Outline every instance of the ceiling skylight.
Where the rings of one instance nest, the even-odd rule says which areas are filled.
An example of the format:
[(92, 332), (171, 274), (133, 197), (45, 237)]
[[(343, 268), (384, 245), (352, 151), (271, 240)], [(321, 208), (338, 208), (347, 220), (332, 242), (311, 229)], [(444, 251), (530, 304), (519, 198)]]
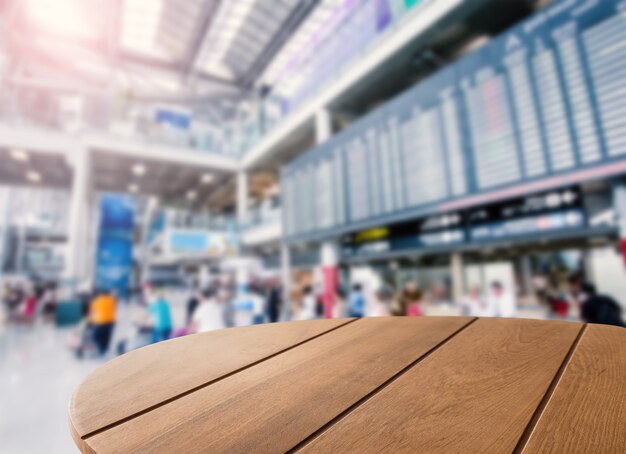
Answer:
[(76, 0), (26, 0), (25, 4), (27, 17), (34, 28), (34, 32), (41, 31), (69, 38), (92, 39), (97, 37), (99, 28), (95, 22), (97, 11), (93, 11), (100, 5), (94, 1)]
[(247, 16), (254, 5), (255, 0), (233, 0), (222, 2), (213, 23), (210, 31), (206, 37), (195, 65), (200, 69), (209, 73), (230, 79), (234, 77), (232, 70), (226, 65), (222, 61), (224, 57), (241, 28)]
[(164, 4), (164, 0), (125, 0), (122, 22), (122, 27), (121, 46), (125, 49), (132, 52), (158, 58), (164, 58), (163, 52), (157, 45), (157, 37), (159, 25)]

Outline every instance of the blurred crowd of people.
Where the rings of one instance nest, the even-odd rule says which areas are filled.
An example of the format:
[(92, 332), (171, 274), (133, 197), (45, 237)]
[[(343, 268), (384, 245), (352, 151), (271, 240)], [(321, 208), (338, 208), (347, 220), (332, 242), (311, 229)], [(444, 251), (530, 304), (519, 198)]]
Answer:
[[(459, 307), (462, 314), (479, 317), (518, 317), (518, 302), (514, 289), (507, 289), (502, 282), (495, 280), (490, 283), (486, 292), (479, 285), (471, 285), (467, 294), (460, 302), (450, 300), (446, 287), (443, 283), (437, 283), (427, 292), (423, 292), (415, 281), (408, 280), (400, 291), (395, 291), (387, 285), (367, 294), (360, 283), (354, 283), (349, 294), (337, 290), (334, 300), (333, 317), (398, 316), (426, 316), (428, 304), (452, 307)], [(547, 309), (550, 318), (581, 321), (619, 326), (626, 326), (622, 317), (620, 305), (611, 296), (599, 294), (593, 285), (587, 282), (578, 274), (573, 274), (569, 279), (568, 292), (559, 292), (547, 286), (537, 290), (536, 300)], [(302, 320), (318, 318), (323, 314), (323, 297), (320, 291), (316, 295), (310, 285), (302, 290), (302, 296), (296, 309), (296, 318)]]
[[(479, 317), (514, 317), (518, 315), (518, 306), (514, 289), (508, 289), (499, 281), (491, 281), (485, 293), (480, 286), (472, 285), (462, 301), (454, 302), (449, 299), (446, 285), (437, 283), (425, 293), (415, 281), (408, 280), (398, 292), (388, 285), (366, 292), (362, 283), (354, 282), (348, 293), (337, 287), (328, 309), (328, 297), (319, 289), (307, 284), (300, 289), (299, 296), (286, 307), (283, 300), (283, 289), (278, 277), (267, 280), (238, 285), (233, 282), (216, 282), (203, 288), (195, 286), (189, 291), (184, 307), (184, 322), (176, 326), (172, 312), (172, 304), (166, 291), (148, 284), (138, 290), (134, 296), (127, 299), (143, 315), (134, 322), (135, 342), (131, 345), (129, 339), (118, 338), (115, 350), (118, 355), (130, 349), (180, 336), (228, 328), (285, 320), (311, 320), (328, 316), (336, 317), (427, 316), (429, 305), (456, 307), (462, 314)], [(626, 326), (622, 317), (620, 305), (610, 296), (597, 293), (593, 285), (584, 281), (580, 275), (572, 275), (569, 280), (568, 292), (562, 293), (556, 292), (540, 282), (535, 287), (537, 300), (549, 309), (551, 317), (620, 326)], [(112, 350), (111, 345), (118, 318), (118, 298), (114, 291), (106, 289), (80, 292), (78, 299), (82, 320), (73, 332), (70, 344), (78, 356), (91, 355), (103, 355)], [(54, 316), (57, 299), (57, 286), (53, 283), (4, 284), (2, 296), (4, 321), (29, 325), (38, 317), (49, 320)]]
[(57, 283), (52, 281), (50, 282), (34, 281), (20, 281), (12, 282), (8, 281), (3, 284), (0, 297), (2, 304), (0, 307), (0, 324), (4, 321), (22, 323), (31, 323), (39, 316), (50, 318), (54, 316), (57, 300)]

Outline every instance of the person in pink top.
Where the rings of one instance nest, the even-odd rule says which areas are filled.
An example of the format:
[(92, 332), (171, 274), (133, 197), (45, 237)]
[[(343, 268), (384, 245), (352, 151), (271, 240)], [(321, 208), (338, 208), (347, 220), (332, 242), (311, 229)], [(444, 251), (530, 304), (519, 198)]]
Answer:
[(399, 300), (401, 308), (406, 316), (423, 316), (423, 306), (422, 293), (416, 283), (412, 281), (408, 281), (405, 285)]
[(36, 313), (37, 306), (38, 300), (36, 296), (32, 293), (26, 297), (24, 304), (23, 313), (23, 317), (28, 320), (32, 320)]

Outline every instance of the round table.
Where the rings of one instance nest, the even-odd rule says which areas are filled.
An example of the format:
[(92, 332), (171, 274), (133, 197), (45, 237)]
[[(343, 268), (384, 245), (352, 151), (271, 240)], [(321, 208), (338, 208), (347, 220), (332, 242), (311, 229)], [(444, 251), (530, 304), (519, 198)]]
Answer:
[(68, 408), (73, 438), (82, 452), (317, 452), (462, 452), (467, 453), (626, 452), (626, 328), (555, 321), (459, 317), (383, 318), (315, 320), (261, 325), (210, 332), (175, 339), (132, 351), (105, 364), (88, 377), (73, 394)]

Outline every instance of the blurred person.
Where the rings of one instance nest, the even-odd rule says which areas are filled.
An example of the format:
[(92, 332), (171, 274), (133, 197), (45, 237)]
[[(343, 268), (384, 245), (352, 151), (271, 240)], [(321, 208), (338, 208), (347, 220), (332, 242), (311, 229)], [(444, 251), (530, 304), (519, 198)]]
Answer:
[(269, 283), (268, 289), (266, 297), (266, 308), (269, 322), (273, 323), (278, 321), (280, 316), (280, 312), (282, 305), (282, 290), (279, 283), (277, 279), (272, 279)]
[(240, 285), (238, 294), (232, 302), (233, 318), (234, 326), (248, 326), (254, 324), (258, 324), (264, 322), (263, 307), (263, 298), (247, 284)]
[(387, 288), (383, 287), (375, 291), (373, 303), (370, 311), (368, 316), (375, 317), (380, 317), (389, 316), (390, 314), (389, 306), (392, 294)]
[(200, 292), (195, 289), (193, 289), (189, 298), (186, 305), (186, 322), (188, 326), (191, 323), (193, 314), (194, 314), (203, 296)]
[(561, 318), (566, 318), (570, 312), (569, 305), (567, 298), (563, 295), (557, 290), (553, 289), (546, 292), (546, 299), (548, 303), (550, 311), (554, 317)]
[(346, 296), (345, 292), (342, 288), (338, 287), (335, 293), (335, 303), (333, 307), (333, 318), (340, 318), (346, 316)]
[(152, 336), (151, 343), (156, 343), (170, 338), (171, 332), (173, 327), (170, 306), (162, 291), (157, 291), (154, 295), (153, 299), (149, 302), (148, 308), (148, 312), (151, 317), (153, 322), (152, 329)]
[(433, 303), (445, 305), (450, 305), (452, 304), (448, 297), (448, 292), (447, 287), (444, 282), (438, 281), (433, 284), (430, 290), (430, 293)]
[(112, 294), (107, 290), (99, 290), (90, 304), (88, 328), (92, 335), (98, 354), (103, 355), (107, 352), (115, 324), (116, 318), (116, 301)]
[(197, 333), (206, 332), (225, 328), (224, 315), (223, 307), (220, 303), (216, 296), (216, 291), (213, 289), (208, 289), (203, 292), (198, 305), (193, 314), (191, 322), (191, 331)]
[(488, 297), (488, 305), (492, 307), (494, 312), (495, 316), (511, 318), (516, 316), (516, 302), (514, 297), (511, 292), (506, 291), (500, 281), (493, 281), (490, 286), (490, 293)]
[(401, 293), (398, 298), (397, 305), (393, 310), (394, 315), (419, 316), (423, 315), (423, 310), (424, 302), (422, 298), (422, 292), (414, 281), (409, 281), (405, 284)]
[(38, 299), (33, 291), (30, 291), (24, 301), (23, 309), (22, 314), (22, 321), (29, 322), (34, 321), (35, 316), (37, 312), (38, 303)]
[(49, 319), (54, 317), (56, 310), (56, 292), (57, 284), (54, 282), (50, 282), (42, 286), (40, 295), (38, 293), (39, 304), (44, 315)]
[(462, 302), (463, 310), (466, 315), (477, 317), (495, 317), (497, 314), (494, 306), (490, 305), (493, 301), (484, 297), (480, 286), (476, 285), (472, 285), (467, 296), (466, 296)]
[(317, 300), (314, 294), (312, 286), (308, 285), (303, 288), (303, 294), (300, 303), (300, 308), (298, 316), (298, 320), (312, 320), (317, 318)]
[(547, 303), (548, 282), (547, 278), (545, 274), (539, 272), (534, 274), (532, 278), (532, 283), (536, 297), (538, 302), (543, 304)]
[(355, 283), (352, 288), (352, 291), (349, 297), (348, 306), (349, 313), (349, 317), (362, 317), (365, 315), (366, 301), (363, 292), (362, 285), (359, 283)]
[(589, 283), (581, 284), (581, 290), (587, 296), (582, 304), (580, 310), (582, 320), (588, 323), (600, 324), (626, 327), (626, 324), (622, 317), (621, 308), (619, 304), (612, 298), (606, 295), (597, 294), (595, 286)]
[(227, 284), (228, 285), (222, 285), (217, 288), (216, 298), (223, 308), (225, 327), (231, 327), (235, 326), (235, 313), (234, 306), (232, 302), (234, 298), (234, 293), (233, 289), (231, 285)]

